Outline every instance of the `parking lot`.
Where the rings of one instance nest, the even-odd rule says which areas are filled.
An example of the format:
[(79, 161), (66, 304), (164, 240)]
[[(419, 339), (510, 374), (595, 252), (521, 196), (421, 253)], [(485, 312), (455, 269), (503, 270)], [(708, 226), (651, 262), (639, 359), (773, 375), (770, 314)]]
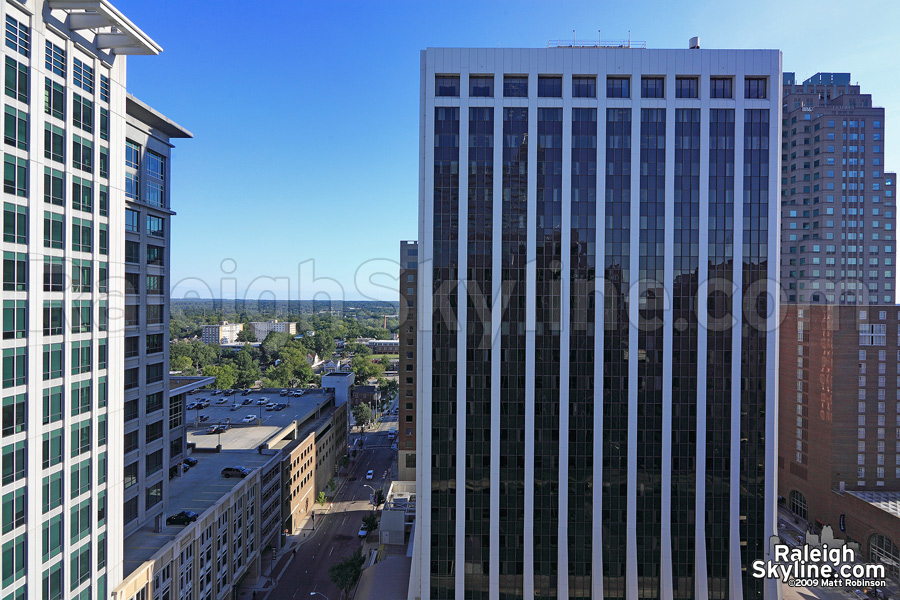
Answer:
[[(185, 410), (185, 416), (188, 428), (188, 441), (202, 448), (212, 448), (219, 444), (225, 449), (241, 449), (254, 448), (263, 443), (273, 435), (295, 421), (302, 423), (322, 404), (330, 400), (332, 392), (319, 389), (305, 390), (301, 397), (280, 396), (279, 391), (254, 391), (244, 397), (240, 393), (230, 396), (212, 395), (212, 390), (201, 390), (196, 394), (187, 397), (186, 406), (204, 399), (210, 402), (209, 406)], [(267, 405), (272, 402), (287, 404), (283, 410), (267, 410)], [(220, 433), (207, 433), (211, 428), (218, 425), (227, 426), (227, 430)], [(239, 408), (231, 410), (236, 403)]]

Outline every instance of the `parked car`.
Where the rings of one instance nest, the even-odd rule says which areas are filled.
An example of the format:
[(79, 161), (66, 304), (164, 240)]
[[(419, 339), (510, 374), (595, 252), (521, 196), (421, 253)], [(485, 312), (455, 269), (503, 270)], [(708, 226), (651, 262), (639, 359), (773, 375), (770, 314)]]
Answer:
[(221, 473), (224, 477), (228, 478), (233, 477), (238, 477), (243, 478), (250, 474), (251, 470), (245, 467), (239, 466), (233, 467), (227, 467), (223, 469)]
[(247, 415), (242, 419), (242, 423), (251, 423), (257, 420), (258, 417), (255, 415)]
[(266, 405), (266, 411), (271, 411), (275, 409), (276, 405), (274, 402), (271, 402)]
[(368, 480), (372, 480), (374, 476), (374, 471), (372, 470), (368, 470), (365, 476), (365, 479)]
[(246, 389), (242, 392), (242, 396), (246, 396), (250, 394), (251, 393), (250, 389)]
[(280, 392), (280, 396), (286, 396), (288, 395), (288, 391), (286, 389), (282, 389)]
[(231, 396), (235, 394), (236, 392), (236, 390), (232, 389), (228, 389), (230, 390), (225, 391), (224, 395), (227, 396)]
[(247, 405), (252, 403), (252, 400), (248, 398), (246, 398), (242, 400), (241, 405)]
[(215, 425), (208, 427), (205, 433), (209, 434), (213, 434), (222, 433), (224, 430), (219, 427), (221, 426)]
[(220, 394), (223, 392), (220, 390), (213, 390), (212, 395), (215, 396)]
[(197, 406), (199, 408), (205, 408), (210, 406), (210, 401), (207, 399), (202, 399), (198, 401)]
[(241, 406), (240, 404), (236, 403), (231, 406), (230, 411), (237, 411)]
[(288, 405), (284, 403), (279, 403), (275, 406), (274, 410), (279, 411), (284, 410)]
[(264, 405), (268, 404), (268, 399), (266, 398), (261, 398), (257, 400), (256, 404), (259, 405)]
[(195, 512), (187, 510), (184, 510), (176, 514), (169, 516), (166, 520), (166, 525), (186, 525), (197, 520), (199, 514)]
[(301, 390), (293, 390), (289, 395), (289, 396), (294, 397), (299, 397), (303, 395), (303, 391)]
[(224, 404), (227, 402), (227, 398), (223, 397), (218, 398), (215, 402), (220, 405), (223, 404)]
[(361, 538), (365, 538), (366, 537), (368, 533), (367, 528), (365, 524), (362, 524), (358, 532), (358, 536)]
[(192, 457), (188, 457), (183, 460), (185, 464), (191, 467), (195, 466), (199, 463), (198, 459)]
[(193, 402), (191, 402), (186, 405), (186, 410), (193, 410), (197, 408), (198, 404), (199, 403)]
[(209, 420), (209, 416), (207, 415), (202, 414), (200, 415), (199, 416), (199, 421), (202, 422)]

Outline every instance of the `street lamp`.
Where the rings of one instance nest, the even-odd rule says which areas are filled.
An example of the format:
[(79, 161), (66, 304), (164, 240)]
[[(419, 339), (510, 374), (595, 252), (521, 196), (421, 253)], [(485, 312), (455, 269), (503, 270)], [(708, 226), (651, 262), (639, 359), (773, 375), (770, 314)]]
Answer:
[(310, 593), (310, 596), (314, 596), (318, 594), (327, 600), (329, 600), (327, 596), (326, 596), (320, 592), (315, 591)]
[(362, 484), (366, 487), (367, 487), (372, 490), (372, 498), (371, 503), (375, 506), (376, 506), (377, 494), (376, 490), (371, 486), (367, 484)]

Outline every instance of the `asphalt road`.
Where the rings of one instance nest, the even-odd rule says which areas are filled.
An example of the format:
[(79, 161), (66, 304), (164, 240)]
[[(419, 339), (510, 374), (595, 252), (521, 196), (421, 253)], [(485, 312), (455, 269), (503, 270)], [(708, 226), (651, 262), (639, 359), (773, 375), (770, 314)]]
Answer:
[[(330, 580), (328, 571), (332, 565), (353, 554), (363, 544), (358, 534), (363, 518), (372, 508), (370, 501), (371, 491), (364, 484), (386, 491), (390, 483), (390, 470), (395, 454), (388, 439), (388, 430), (397, 427), (397, 416), (392, 416), (380, 424), (377, 431), (370, 430), (364, 434), (364, 446), (351, 466), (349, 477), (334, 499), (331, 512), (323, 517), (316, 517), (316, 531), (311, 538), (301, 545), (276, 586), (269, 591), (267, 599), (292, 599), (309, 598), (312, 591), (321, 593), (333, 600), (341, 599), (341, 592)], [(365, 480), (365, 474), (370, 469), (374, 470), (374, 477), (372, 481)], [(358, 437), (354, 431), (350, 439)]]

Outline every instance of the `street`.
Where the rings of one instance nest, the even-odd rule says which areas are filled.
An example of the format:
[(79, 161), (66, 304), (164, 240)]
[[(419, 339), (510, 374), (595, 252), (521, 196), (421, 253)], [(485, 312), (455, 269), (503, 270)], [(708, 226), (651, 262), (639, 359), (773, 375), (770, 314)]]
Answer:
[[(299, 547), (275, 587), (267, 592), (266, 599), (283, 599), (308, 598), (312, 592), (320, 592), (331, 600), (341, 599), (341, 592), (330, 580), (329, 569), (332, 565), (353, 554), (363, 543), (358, 534), (363, 519), (373, 508), (370, 502), (371, 490), (364, 484), (386, 491), (391, 482), (391, 468), (396, 455), (388, 438), (388, 430), (397, 427), (397, 416), (387, 415), (377, 428), (368, 430), (363, 434), (364, 444), (349, 468), (349, 475), (333, 500), (330, 512), (322, 516), (318, 510), (315, 520), (315, 533)], [(374, 471), (373, 480), (367, 481), (364, 476), (369, 469)], [(371, 534), (373, 540), (377, 538), (377, 531)], [(351, 440), (359, 436), (354, 431)]]

